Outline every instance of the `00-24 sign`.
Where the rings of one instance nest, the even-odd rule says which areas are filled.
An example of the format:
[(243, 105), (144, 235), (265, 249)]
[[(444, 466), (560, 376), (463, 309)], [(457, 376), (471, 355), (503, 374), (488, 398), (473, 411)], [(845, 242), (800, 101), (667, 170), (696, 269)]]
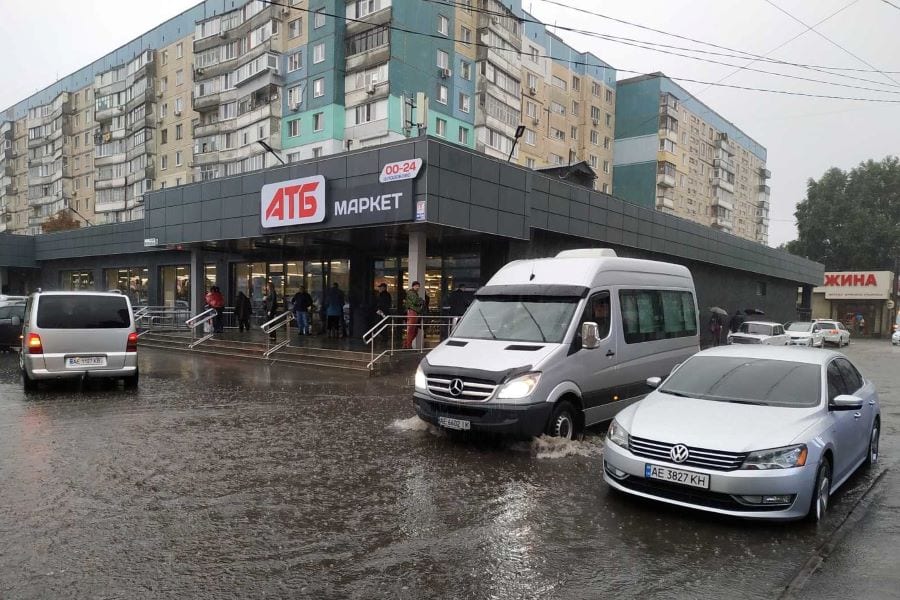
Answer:
[(408, 179), (414, 179), (418, 174), (423, 163), (421, 158), (411, 159), (411, 160), (395, 162), (384, 165), (379, 177), (380, 183), (384, 183)]

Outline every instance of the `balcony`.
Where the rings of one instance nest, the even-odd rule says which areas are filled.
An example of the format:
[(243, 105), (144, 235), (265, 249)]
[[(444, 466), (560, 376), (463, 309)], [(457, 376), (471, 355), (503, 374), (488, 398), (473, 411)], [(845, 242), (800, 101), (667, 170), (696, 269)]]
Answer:
[(734, 192), (734, 183), (729, 181), (725, 178), (719, 177), (713, 177), (712, 180), (712, 185), (733, 194)]
[(735, 153), (732, 146), (727, 134), (720, 134), (719, 138), (716, 141), (716, 147), (720, 150), (727, 153), (729, 155), (733, 156)]
[(716, 158), (713, 161), (714, 168), (721, 169), (733, 175), (735, 171), (734, 165), (730, 159)]
[(113, 154), (94, 158), (94, 166), (97, 168), (114, 164), (122, 163), (126, 161), (126, 155), (123, 151), (122, 153)]
[(95, 121), (103, 123), (110, 120), (114, 117), (122, 115), (125, 113), (125, 105), (119, 105), (121, 106), (110, 107), (98, 110), (94, 114)]
[(759, 177), (762, 179), (767, 179), (771, 178), (771, 171), (765, 167), (760, 167), (759, 170)]
[(94, 182), (94, 188), (98, 190), (114, 188), (123, 188), (126, 184), (126, 179), (123, 175), (122, 177), (116, 177), (108, 179), (104, 179), (96, 178)]
[(368, 51), (358, 53), (351, 56), (347, 56), (345, 62), (345, 72), (348, 73), (373, 68), (388, 61), (391, 55), (391, 47), (389, 43)]
[(712, 218), (711, 226), (716, 229), (728, 232), (732, 232), (731, 231), (733, 227), (733, 223), (732, 219), (725, 217), (717, 216)]
[(383, 25), (389, 23), (392, 18), (392, 6), (387, 6), (368, 15), (357, 20), (351, 21), (346, 21), (345, 29), (347, 37), (357, 34), (373, 26)]
[(663, 187), (657, 187), (656, 206), (657, 210), (663, 210), (661, 209), (671, 210), (675, 210), (675, 202), (674, 193), (671, 189)]
[(678, 142), (678, 135), (677, 128), (664, 127), (658, 130), (659, 136), (660, 138), (665, 139), (677, 144)]
[(18, 189), (15, 183), (12, 183), (5, 186), (4, 191), (7, 196), (13, 196), (18, 194)]
[(258, 13), (236, 25), (232, 27), (226, 26), (226, 28), (218, 33), (194, 40), (193, 45), (194, 55), (213, 47), (227, 43), (245, 36), (252, 30), (257, 28), (264, 24), (271, 19), (277, 19), (281, 17), (275, 12), (281, 8), (275, 5), (269, 5)]
[(719, 197), (714, 197), (712, 201), (712, 206), (716, 206), (731, 211), (734, 209), (733, 199), (729, 198)]
[(124, 210), (126, 206), (125, 200), (120, 200), (122, 201), (117, 201), (101, 203), (99, 202), (95, 203), (94, 211), (97, 213), (101, 213)]
[(770, 186), (764, 184), (760, 184), (758, 190), (759, 194), (767, 196), (771, 195), (770, 194)]
[(657, 186), (662, 187), (666, 187), (671, 188), (675, 187), (676, 183), (676, 176), (673, 174), (661, 173), (657, 173), (656, 180)]
[(6, 177), (13, 177), (15, 174), (15, 169), (14, 165), (10, 164), (6, 164), (3, 168), (2, 175)]
[(152, 88), (148, 87), (144, 92), (133, 97), (125, 104), (125, 111), (130, 112), (142, 104), (147, 104), (155, 101), (155, 93)]

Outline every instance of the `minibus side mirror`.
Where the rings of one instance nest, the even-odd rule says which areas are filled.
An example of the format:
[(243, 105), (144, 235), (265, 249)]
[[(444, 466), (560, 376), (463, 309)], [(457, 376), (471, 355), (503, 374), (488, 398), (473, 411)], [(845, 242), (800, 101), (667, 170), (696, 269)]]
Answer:
[(582, 343), (582, 347), (586, 349), (595, 349), (600, 346), (600, 341), (598, 324), (595, 322), (583, 322), (581, 331)]

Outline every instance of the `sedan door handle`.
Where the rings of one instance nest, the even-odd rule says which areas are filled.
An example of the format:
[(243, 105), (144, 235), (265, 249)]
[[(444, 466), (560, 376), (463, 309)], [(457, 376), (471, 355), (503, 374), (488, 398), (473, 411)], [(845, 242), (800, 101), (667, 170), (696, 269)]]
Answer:
[(853, 416), (854, 416), (854, 419), (858, 419), (861, 418), (862, 415), (861, 412), (855, 412)]
[(607, 351), (606, 355), (607, 357), (611, 357), (615, 355), (615, 352), (610, 349), (610, 350)]
[(875, 405), (875, 401), (871, 399), (868, 402), (868, 403), (870, 406), (874, 406)]

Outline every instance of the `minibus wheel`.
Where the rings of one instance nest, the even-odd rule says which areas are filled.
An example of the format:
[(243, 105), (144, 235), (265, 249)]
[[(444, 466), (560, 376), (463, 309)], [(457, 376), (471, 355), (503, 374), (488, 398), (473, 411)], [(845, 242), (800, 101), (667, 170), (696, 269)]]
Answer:
[(549, 420), (546, 432), (549, 436), (560, 437), (566, 439), (577, 439), (580, 434), (574, 406), (567, 400), (562, 400), (556, 404)]

